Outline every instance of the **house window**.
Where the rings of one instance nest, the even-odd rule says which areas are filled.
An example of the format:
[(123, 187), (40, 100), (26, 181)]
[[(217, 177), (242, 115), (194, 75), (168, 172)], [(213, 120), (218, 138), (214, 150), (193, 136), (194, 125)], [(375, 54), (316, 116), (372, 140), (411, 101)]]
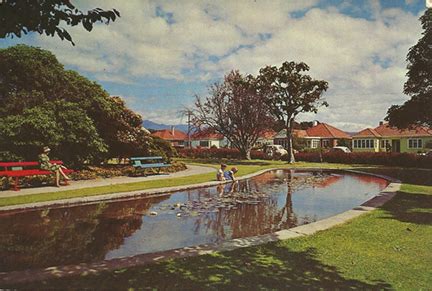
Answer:
[(330, 141), (328, 140), (323, 140), (323, 142), (322, 144), (324, 145), (322, 146), (326, 148), (329, 147)]
[(200, 141), (200, 147), (209, 147), (209, 141)]
[(391, 148), (391, 140), (381, 140), (381, 148), (383, 149), (387, 149)]
[(319, 140), (314, 139), (312, 140), (311, 141), (311, 148), (318, 148), (319, 144)]
[(411, 148), (418, 149), (423, 147), (422, 143), (422, 139), (408, 139), (408, 148)]
[(371, 139), (362, 139), (360, 140), (354, 140), (353, 143), (353, 147), (356, 148), (374, 148), (375, 146), (375, 140)]

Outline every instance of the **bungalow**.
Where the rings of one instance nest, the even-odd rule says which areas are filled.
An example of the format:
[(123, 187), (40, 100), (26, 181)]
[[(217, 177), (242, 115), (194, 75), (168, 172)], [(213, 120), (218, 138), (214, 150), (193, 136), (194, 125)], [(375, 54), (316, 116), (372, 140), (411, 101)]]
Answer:
[[(314, 122), (314, 126), (305, 130), (300, 130), (294, 129), (293, 133), (293, 137), (304, 140), (306, 143), (306, 147), (311, 149), (320, 148), (330, 148), (339, 145), (343, 142), (347, 143), (352, 139), (349, 135), (343, 131), (335, 127), (325, 123), (318, 123)], [(274, 140), (274, 144), (278, 144), (284, 146), (286, 149), (287, 145), (286, 130), (282, 130), (275, 136)]]
[(218, 133), (211, 129), (204, 129), (196, 132), (191, 136), (191, 147), (194, 148), (200, 147), (205, 148), (209, 148), (214, 147), (218, 148), (225, 147), (229, 144), (227, 140), (222, 134)]
[(255, 144), (255, 147), (260, 148), (264, 146), (265, 145), (273, 145), (274, 143), (274, 137), (275, 137), (277, 133), (274, 130), (270, 129), (261, 133), (258, 138)]
[(183, 132), (178, 130), (175, 130), (172, 126), (171, 129), (168, 129), (158, 130), (152, 133), (152, 136), (158, 137), (171, 143), (172, 146), (178, 148), (184, 148), (187, 143), (188, 138), (186, 133)]
[(400, 130), (395, 127), (391, 127), (386, 123), (380, 122), (379, 126), (373, 129), (371, 128), (366, 128), (353, 136), (352, 147), (354, 152), (403, 152), (412, 153), (425, 152), (428, 148), (432, 147), (432, 129), (424, 127), (418, 126), (411, 129), (406, 129)]

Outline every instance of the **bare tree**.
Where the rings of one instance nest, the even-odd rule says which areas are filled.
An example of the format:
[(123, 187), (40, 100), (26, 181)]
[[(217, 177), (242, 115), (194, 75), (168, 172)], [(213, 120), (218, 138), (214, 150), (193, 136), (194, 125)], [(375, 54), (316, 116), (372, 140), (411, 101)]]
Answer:
[(223, 83), (216, 83), (209, 88), (209, 96), (203, 99), (196, 95), (195, 108), (192, 119), (195, 126), (210, 128), (226, 137), (232, 146), (240, 151), (244, 159), (250, 159), (250, 152), (262, 132), (268, 129), (273, 122), (263, 96), (257, 92), (257, 80), (252, 76), (243, 76), (237, 71), (231, 71), (224, 79)]

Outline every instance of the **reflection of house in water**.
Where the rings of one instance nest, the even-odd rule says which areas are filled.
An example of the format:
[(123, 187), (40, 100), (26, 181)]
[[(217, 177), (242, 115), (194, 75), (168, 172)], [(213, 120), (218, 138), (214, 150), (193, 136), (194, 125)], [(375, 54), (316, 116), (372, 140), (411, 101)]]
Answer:
[(0, 231), (0, 271), (20, 270), (30, 268), (35, 268), (103, 260), (107, 252), (120, 246), (126, 237), (130, 236), (142, 226), (141, 214), (147, 210), (155, 203), (165, 200), (167, 196), (154, 198), (133, 200), (123, 202), (94, 204), (90, 205), (83, 205), (75, 207), (23, 212), (19, 213), (3, 213), (1, 218)]
[(342, 176), (340, 175), (326, 175), (320, 178), (323, 178), (321, 179), (316, 179), (318, 180), (314, 181), (313, 186), (319, 188), (325, 188), (331, 185), (336, 183), (342, 179)]
[(364, 175), (356, 174), (354, 175), (356, 179), (357, 180), (365, 184), (371, 184), (378, 185), (380, 189), (386, 188), (389, 183), (385, 180), (381, 178), (368, 175)]

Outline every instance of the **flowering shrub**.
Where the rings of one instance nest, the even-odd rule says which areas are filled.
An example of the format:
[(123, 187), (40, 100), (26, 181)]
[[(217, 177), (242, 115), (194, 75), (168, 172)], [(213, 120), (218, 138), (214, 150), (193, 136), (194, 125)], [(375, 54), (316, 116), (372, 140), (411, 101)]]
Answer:
[(350, 164), (364, 164), (379, 165), (394, 166), (409, 167), (428, 168), (432, 168), (432, 157), (413, 154), (405, 153), (382, 153), (366, 152), (354, 153), (332, 152), (328, 152), (322, 153), (321, 158), (319, 152), (311, 153), (300, 152), (295, 155), (297, 161), (318, 162), (341, 163)]
[[(74, 180), (89, 180), (99, 178), (107, 178), (119, 176), (131, 176), (137, 174), (134, 167), (129, 165), (123, 165), (119, 166), (105, 166), (103, 167), (89, 166), (85, 169), (73, 171), (69, 176)], [(20, 178), (20, 184), (23, 185), (32, 187), (36, 186), (40, 186), (44, 184), (53, 184), (55, 177), (53, 173), (53, 175), (35, 176), (28, 176)], [(181, 171), (187, 169), (186, 164), (182, 162), (174, 161), (176, 162), (172, 162), (170, 167), (163, 168), (162, 171), (166, 173), (171, 173)], [(0, 177), (0, 190), (5, 190), (11, 187), (9, 186), (14, 184), (13, 178)]]
[[(98, 177), (107, 178), (119, 176), (128, 176), (135, 175), (136, 171), (134, 167), (129, 165), (123, 165), (119, 166), (107, 166), (101, 167), (89, 166), (85, 169), (71, 173), (70, 176), (75, 180), (86, 180), (98, 178)], [(163, 168), (163, 172), (173, 173), (179, 171), (186, 169), (186, 165), (182, 162), (176, 162), (171, 163), (170, 167)]]
[[(183, 149), (179, 151), (179, 155), (182, 157), (196, 158), (207, 159), (242, 159), (242, 157), (239, 150), (231, 148), (193, 148), (191, 149)], [(265, 153), (261, 151), (251, 150), (251, 159), (266, 159)]]

